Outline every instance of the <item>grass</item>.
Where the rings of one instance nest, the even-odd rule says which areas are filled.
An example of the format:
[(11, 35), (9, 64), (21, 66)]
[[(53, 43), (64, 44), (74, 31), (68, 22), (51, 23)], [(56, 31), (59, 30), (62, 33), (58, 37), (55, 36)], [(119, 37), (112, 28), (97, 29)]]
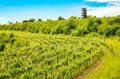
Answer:
[(106, 39), (106, 43), (107, 43), (112, 46), (113, 50), (113, 52), (109, 51), (106, 51), (106, 54), (102, 60), (104, 62), (100, 65), (98, 66), (100, 67), (98, 67), (87, 75), (85, 79), (120, 79), (120, 41), (118, 39), (120, 38), (108, 38), (110, 39)]

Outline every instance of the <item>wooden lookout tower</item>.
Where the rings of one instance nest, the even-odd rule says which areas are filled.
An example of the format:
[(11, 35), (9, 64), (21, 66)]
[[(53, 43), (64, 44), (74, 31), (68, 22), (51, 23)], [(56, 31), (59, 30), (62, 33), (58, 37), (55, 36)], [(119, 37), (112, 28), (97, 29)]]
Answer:
[(85, 8), (82, 8), (81, 17), (83, 18), (87, 18), (87, 8), (83, 7)]

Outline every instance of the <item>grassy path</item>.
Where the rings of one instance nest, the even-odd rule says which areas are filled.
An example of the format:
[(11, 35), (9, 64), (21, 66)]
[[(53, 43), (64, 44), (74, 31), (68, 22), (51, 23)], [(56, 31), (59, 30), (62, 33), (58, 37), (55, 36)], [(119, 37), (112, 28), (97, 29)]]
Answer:
[[(82, 79), (120, 79), (120, 40), (112, 39), (106, 39), (106, 43), (107, 43), (111, 45), (113, 49), (112, 48), (113, 52), (109, 51), (106, 51), (106, 54), (102, 60), (104, 62), (102, 64), (98, 64), (98, 66), (91, 71), (89, 71), (91, 72), (84, 77), (86, 78), (83, 77)], [(79, 77), (78, 79), (80, 79)]]

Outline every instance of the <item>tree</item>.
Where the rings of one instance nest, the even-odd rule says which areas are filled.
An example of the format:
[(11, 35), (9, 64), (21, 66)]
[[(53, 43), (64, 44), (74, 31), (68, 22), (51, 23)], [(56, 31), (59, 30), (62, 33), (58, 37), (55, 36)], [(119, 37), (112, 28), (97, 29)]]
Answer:
[(22, 23), (24, 23), (28, 22), (28, 20), (23, 20)]
[(9, 21), (8, 24), (13, 24), (13, 22)]
[(63, 21), (62, 22), (58, 22), (54, 29), (53, 28), (51, 33), (54, 34), (60, 34), (64, 33), (64, 29), (65, 25)]
[(99, 30), (96, 28), (102, 24), (102, 22), (100, 19), (94, 18), (89, 18), (88, 21), (87, 26), (88, 32), (97, 32)]
[(115, 26), (108, 25), (108, 26), (103, 29), (105, 29), (105, 33), (106, 37), (108, 37), (112, 35), (116, 35), (115, 34), (118, 29), (118, 28), (119, 27)]
[(60, 17), (59, 15), (58, 20), (66, 20), (61, 16)]
[(64, 34), (70, 34), (72, 30), (74, 30), (77, 26), (77, 22), (76, 24), (77, 20), (76, 17), (73, 16), (69, 18), (66, 24), (67, 25), (66, 28), (66, 33)]
[(35, 20), (36, 19), (32, 18), (27, 21), (29, 22), (35, 22)]
[(37, 22), (42, 22), (42, 19), (40, 18), (38, 18)]

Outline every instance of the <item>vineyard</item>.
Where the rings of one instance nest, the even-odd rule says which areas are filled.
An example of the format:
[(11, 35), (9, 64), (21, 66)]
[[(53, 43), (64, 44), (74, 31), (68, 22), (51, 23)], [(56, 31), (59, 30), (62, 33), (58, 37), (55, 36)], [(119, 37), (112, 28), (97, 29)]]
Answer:
[[(23, 21), (19, 22), (20, 21), (12, 22), (10, 21), (6, 24), (0, 24), (0, 79), (120, 79), (120, 15), (107, 17), (106, 16), (97, 18), (99, 17), (89, 15), (87, 18), (82, 18), (74, 16), (70, 16), (69, 18), (65, 18), (61, 16), (57, 18), (59, 19), (54, 20), (50, 19), (43, 20), (40, 18), (36, 19), (38, 18), (23, 19)], [(25, 12), (28, 13), (30, 12)]]
[(48, 35), (32, 33), (25, 32), (9, 31), (1, 31), (0, 34), (0, 79), (4, 79), (8, 78), (13, 79), (69, 79), (73, 78), (78, 74), (86, 69), (90, 67), (99, 60), (101, 59), (101, 57), (105, 55), (105, 51), (110, 49), (109, 45), (108, 45), (104, 42), (106, 41), (101, 38), (80, 37), (76, 37), (60, 35)]
[(120, 0), (0, 0), (0, 79), (120, 79)]

